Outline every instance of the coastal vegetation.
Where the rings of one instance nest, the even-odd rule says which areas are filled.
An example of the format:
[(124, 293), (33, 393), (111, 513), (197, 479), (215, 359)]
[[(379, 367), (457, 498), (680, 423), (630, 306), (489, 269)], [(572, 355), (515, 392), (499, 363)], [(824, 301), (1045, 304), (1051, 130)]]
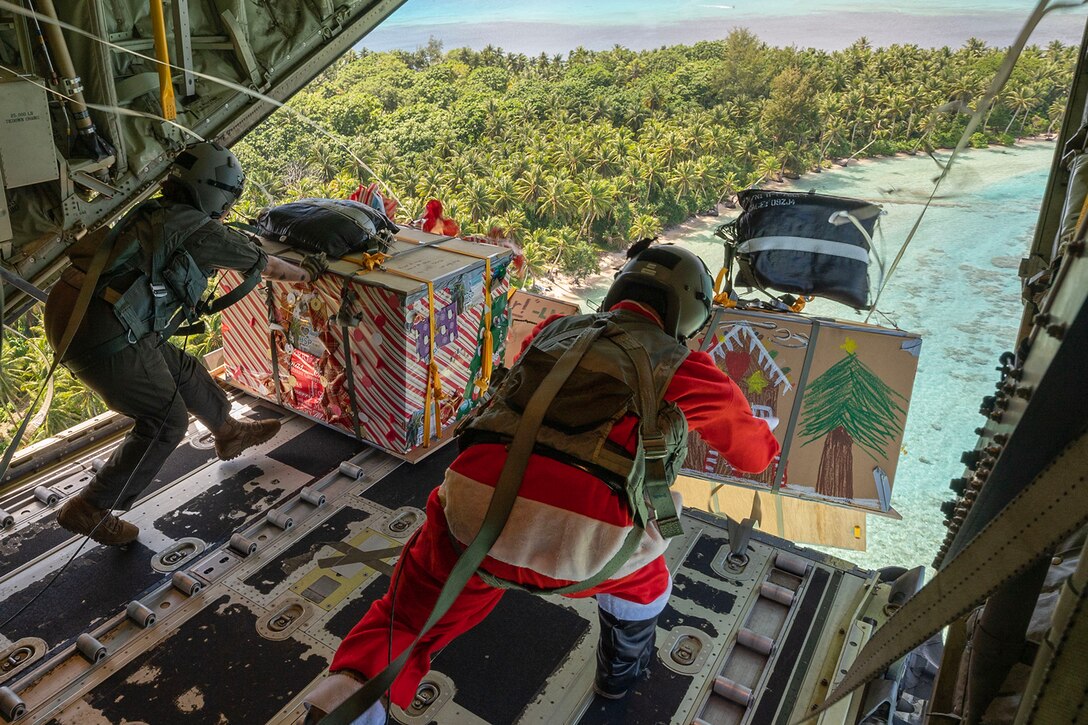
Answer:
[[(414, 52), (349, 53), (290, 101), (292, 112), (279, 111), (235, 147), (252, 181), (238, 211), (253, 217), (260, 207), (304, 197), (346, 197), (360, 181), (372, 180), (351, 156), (364, 160), (401, 203), (400, 222), (420, 216), (428, 199), (439, 198), (465, 233), (486, 233), (494, 226), (521, 245), (536, 276), (561, 271), (577, 277), (596, 271), (601, 249), (617, 249), (730, 199), (737, 189), (817, 170), (849, 158), (932, 151), (955, 145), (1004, 57), (1004, 51), (973, 39), (960, 48), (873, 47), (863, 38), (841, 51), (770, 47), (746, 30), (734, 30), (726, 39), (638, 52), (619, 47), (599, 52), (578, 49), (564, 56), (508, 54), (494, 47), (445, 51), (437, 40)], [(1077, 48), (1056, 43), (1028, 48), (971, 142), (975, 146), (1012, 143), (1019, 137), (1053, 133), (1059, 126), (1071, 80)], [(298, 113), (317, 122), (326, 132), (300, 121)]]
[[(414, 52), (350, 52), (234, 147), (250, 179), (237, 211), (242, 218), (254, 217), (261, 207), (305, 197), (343, 198), (373, 178), (353, 157), (365, 162), (400, 203), (397, 222), (419, 217), (428, 199), (440, 198), (465, 233), (486, 233), (496, 227), (522, 247), (535, 278), (561, 272), (577, 277), (596, 271), (602, 251), (620, 248), (724, 202), (741, 188), (826, 168), (849, 159), (900, 153), (932, 153), (955, 144), (1002, 60), (1004, 52), (972, 39), (959, 49), (898, 46), (876, 49), (863, 39), (841, 52), (769, 47), (748, 31), (736, 30), (723, 40), (637, 52), (618, 47), (598, 52), (579, 49), (562, 56), (508, 54), (496, 48), (444, 50), (436, 40)], [(1020, 137), (1055, 133), (1061, 123), (1077, 49), (1055, 43), (1027, 49), (971, 145), (1010, 144)], [(40, 385), (51, 358), (36, 308), (5, 331), (0, 366), (0, 450), (6, 445)], [(40, 440), (106, 409), (61, 368), (26, 440)], [(187, 341), (198, 355), (218, 346), (218, 319), (211, 320), (208, 333)]]

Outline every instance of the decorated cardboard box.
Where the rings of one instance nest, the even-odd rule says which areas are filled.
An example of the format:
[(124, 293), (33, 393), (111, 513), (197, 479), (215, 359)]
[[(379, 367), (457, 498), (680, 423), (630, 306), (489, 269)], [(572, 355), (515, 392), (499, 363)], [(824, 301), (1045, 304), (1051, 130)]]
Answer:
[(577, 304), (520, 290), (516, 290), (510, 300), (510, 324), (505, 353), (505, 366), (510, 367), (520, 352), (523, 342), (538, 324), (555, 314), (572, 315), (580, 313), (580, 308)]
[(780, 420), (775, 433), (783, 452), (762, 474), (753, 475), (736, 471), (694, 431), (689, 437), (689, 452), (683, 468), (686, 474), (711, 481), (770, 490), (780, 494), (896, 516), (889, 502), (921, 346), (918, 335), (894, 329), (788, 313), (717, 308), (700, 346), (742, 390), (756, 415)]
[[(429, 234), (408, 227), (400, 231), (386, 258), (355, 254), (331, 262), (328, 271), (313, 284), (268, 282), (223, 313), (224, 376), (231, 384), (406, 458), (416, 460), (450, 436), (454, 422), (473, 407), (486, 386), (491, 367), (502, 359), (509, 321), (507, 272), (511, 251), (496, 246)], [(266, 240), (267, 251), (291, 260), (301, 260), (301, 253)], [(221, 286), (228, 289), (241, 281), (231, 272)]]

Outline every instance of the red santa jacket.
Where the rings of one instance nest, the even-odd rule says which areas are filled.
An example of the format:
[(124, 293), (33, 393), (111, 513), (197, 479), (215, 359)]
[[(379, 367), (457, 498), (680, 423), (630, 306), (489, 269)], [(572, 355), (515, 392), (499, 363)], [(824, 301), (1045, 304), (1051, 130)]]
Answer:
[[(587, 579), (601, 569), (618, 551), (634, 522), (624, 500), (601, 480), (584, 471), (554, 459), (534, 454), (530, 459), (517, 500), (505, 528), (481, 566), (496, 576), (534, 587), (553, 588)], [(685, 414), (690, 429), (695, 430), (737, 470), (757, 473), (765, 469), (779, 452), (779, 445), (765, 422), (755, 418), (740, 389), (702, 352), (692, 352), (677, 370), (664, 396)], [(452, 535), (463, 544), (471, 541), (478, 532), (507, 455), (502, 444), (477, 444), (462, 452), (450, 466), (438, 494)], [(612, 578), (618, 580), (653, 562), (668, 545), (652, 522), (634, 555)], [(633, 454), (637, 445), (637, 417), (629, 415), (614, 426), (609, 438)], [(657, 321), (657, 315), (635, 302), (621, 302), (612, 309), (629, 309)], [(538, 332), (560, 316), (556, 315), (539, 324), (521, 346), (523, 352)], [(679, 512), (681, 504), (679, 494), (672, 492)]]

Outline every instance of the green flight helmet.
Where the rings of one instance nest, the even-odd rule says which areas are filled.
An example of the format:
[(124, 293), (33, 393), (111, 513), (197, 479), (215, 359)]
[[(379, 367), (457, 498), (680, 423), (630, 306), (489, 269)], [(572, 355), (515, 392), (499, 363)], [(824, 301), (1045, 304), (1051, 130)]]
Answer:
[(709, 321), (714, 294), (711, 274), (702, 259), (692, 252), (671, 244), (649, 246), (629, 259), (617, 275), (602, 304), (602, 310), (607, 310), (620, 301), (631, 300), (644, 303), (652, 307), (662, 315), (665, 332), (682, 342), (698, 333)]
[(187, 147), (174, 160), (169, 178), (187, 191), (194, 205), (215, 219), (222, 217), (233, 205), (241, 195), (244, 187), (245, 175), (237, 158), (230, 150), (214, 142), (198, 142)]

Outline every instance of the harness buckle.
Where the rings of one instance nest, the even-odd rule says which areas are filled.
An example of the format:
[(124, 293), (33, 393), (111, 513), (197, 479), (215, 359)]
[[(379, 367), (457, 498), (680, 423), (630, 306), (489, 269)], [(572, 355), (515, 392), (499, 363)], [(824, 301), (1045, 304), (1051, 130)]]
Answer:
[(127, 340), (129, 344), (136, 344), (137, 340), (133, 331), (130, 328), (127, 332)]
[(166, 286), (162, 284), (149, 283), (149, 284), (153, 297), (158, 298), (164, 298), (168, 295), (168, 290)]
[(644, 457), (649, 460), (659, 460), (667, 458), (669, 451), (665, 437), (659, 433), (651, 436), (647, 435), (643, 435), (642, 441), (644, 453)]
[(674, 515), (666, 518), (656, 518), (659, 531), (663, 538), (667, 539), (682, 535), (685, 532), (678, 516)]

